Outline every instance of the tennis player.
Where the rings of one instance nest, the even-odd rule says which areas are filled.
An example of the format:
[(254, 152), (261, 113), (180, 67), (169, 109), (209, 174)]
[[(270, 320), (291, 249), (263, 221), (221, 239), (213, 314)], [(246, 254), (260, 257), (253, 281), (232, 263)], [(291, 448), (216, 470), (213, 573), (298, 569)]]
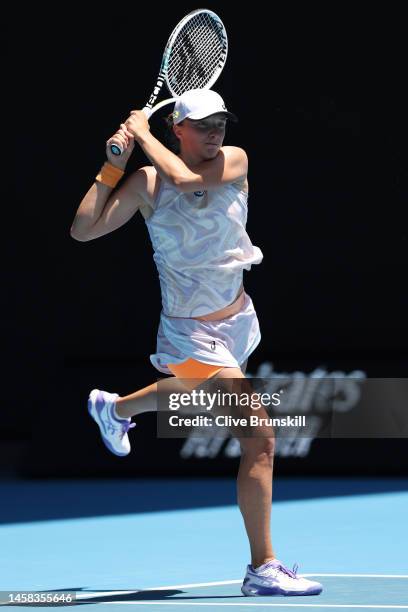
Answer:
[[(252, 244), (246, 231), (248, 188), (248, 159), (243, 148), (223, 145), (227, 120), (237, 121), (236, 116), (227, 110), (221, 96), (214, 91), (201, 89), (184, 92), (176, 101), (169, 128), (176, 147), (172, 152), (150, 133), (148, 121), (142, 111), (134, 111), (106, 143), (107, 160), (78, 208), (70, 233), (78, 241), (92, 240), (115, 230), (124, 224), (139, 210), (144, 218), (152, 244), (161, 287), (162, 308), (157, 337), (156, 353), (149, 357), (156, 370), (171, 376), (165, 382), (191, 378), (216, 380), (244, 378), (248, 358), (261, 340), (258, 320), (252, 300), (243, 287), (243, 271), (262, 261), (263, 255), (260, 249)], [(241, 457), (237, 480), (238, 500), (250, 544), (251, 558), (241, 590), (246, 596), (319, 594), (323, 588), (319, 583), (300, 577), (277, 559), (272, 547), (270, 530), (274, 437), (240, 437)], [(126, 396), (97, 389), (92, 390), (88, 399), (88, 411), (99, 427), (102, 439), (109, 450), (120, 457), (130, 453), (128, 430), (136, 425), (130, 419), (144, 412), (157, 410), (158, 382)], [(128, 176), (117, 187), (136, 142), (151, 162)], [(114, 156), (109, 147), (113, 144), (120, 145), (124, 151), (121, 156)]]

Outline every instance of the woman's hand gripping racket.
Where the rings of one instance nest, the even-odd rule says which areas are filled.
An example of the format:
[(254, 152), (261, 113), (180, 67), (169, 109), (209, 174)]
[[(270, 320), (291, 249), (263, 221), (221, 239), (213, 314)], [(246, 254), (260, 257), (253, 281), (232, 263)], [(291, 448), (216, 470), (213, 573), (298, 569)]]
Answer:
[[(178, 96), (191, 89), (209, 89), (215, 83), (222, 71), (227, 58), (228, 48), (228, 42), (226, 30), (220, 18), (212, 11), (205, 9), (198, 9), (185, 16), (174, 29), (166, 45), (157, 81), (149, 100), (142, 110), (149, 119), (152, 114), (164, 106), (176, 100)], [(164, 82), (172, 96), (155, 105), (156, 100), (160, 93)], [(122, 146), (111, 143), (110, 148), (113, 155), (121, 155), (123, 151)]]

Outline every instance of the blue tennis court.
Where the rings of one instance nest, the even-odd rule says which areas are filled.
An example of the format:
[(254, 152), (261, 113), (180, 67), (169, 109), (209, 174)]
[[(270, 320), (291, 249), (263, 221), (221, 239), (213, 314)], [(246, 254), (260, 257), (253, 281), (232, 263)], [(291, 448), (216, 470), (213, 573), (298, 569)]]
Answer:
[(2, 604), (6, 601), (4, 591), (76, 592), (76, 604), (110, 610), (126, 605), (156, 610), (171, 609), (193, 611), (202, 607), (217, 610), (278, 609), (320, 609), (369, 610), (408, 609), (408, 529), (407, 525), (408, 479), (316, 478), (283, 478), (275, 477), (272, 519), (273, 546), (278, 558), (288, 565), (299, 564), (298, 574), (313, 577), (324, 585), (320, 596), (300, 597), (244, 597), (240, 590), (249, 554), (241, 515), (234, 499), (235, 479), (186, 479), (8, 481), (2, 482), (1, 537), (0, 553)]

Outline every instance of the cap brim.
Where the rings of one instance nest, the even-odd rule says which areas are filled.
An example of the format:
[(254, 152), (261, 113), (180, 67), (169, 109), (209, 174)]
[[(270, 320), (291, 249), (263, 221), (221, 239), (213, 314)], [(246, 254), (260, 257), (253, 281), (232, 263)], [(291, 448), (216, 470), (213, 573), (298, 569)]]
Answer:
[(202, 116), (198, 116), (193, 114), (185, 118), (195, 121), (201, 120), (211, 116), (215, 114), (224, 114), (229, 120), (234, 122), (238, 122), (238, 119), (236, 115), (228, 111), (218, 111), (214, 113), (212, 113), (209, 115)]

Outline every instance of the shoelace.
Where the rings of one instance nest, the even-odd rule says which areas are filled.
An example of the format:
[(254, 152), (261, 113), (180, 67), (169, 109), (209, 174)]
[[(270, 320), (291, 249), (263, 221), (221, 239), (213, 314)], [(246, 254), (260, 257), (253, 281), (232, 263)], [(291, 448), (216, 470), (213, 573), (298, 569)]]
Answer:
[[(297, 563), (295, 563), (293, 567), (293, 570), (290, 570), (283, 565), (281, 564), (275, 565), (271, 565), (269, 569), (274, 570), (280, 571), (295, 579), (298, 578), (297, 573), (297, 571), (299, 567)], [(268, 572), (266, 575), (270, 574)]]
[[(129, 430), (136, 427), (136, 423), (135, 423), (130, 420), (118, 419), (111, 412), (111, 418), (108, 423), (107, 426), (110, 433), (115, 434), (118, 430), (122, 439), (126, 435)], [(113, 416), (113, 422), (111, 421)]]
[(107, 424), (108, 431), (112, 434), (114, 434), (118, 431), (120, 433), (122, 438), (126, 435), (129, 430), (130, 429), (136, 427), (136, 423), (129, 421), (126, 420), (124, 423), (120, 422), (116, 419), (115, 420), (116, 422), (109, 421)]

